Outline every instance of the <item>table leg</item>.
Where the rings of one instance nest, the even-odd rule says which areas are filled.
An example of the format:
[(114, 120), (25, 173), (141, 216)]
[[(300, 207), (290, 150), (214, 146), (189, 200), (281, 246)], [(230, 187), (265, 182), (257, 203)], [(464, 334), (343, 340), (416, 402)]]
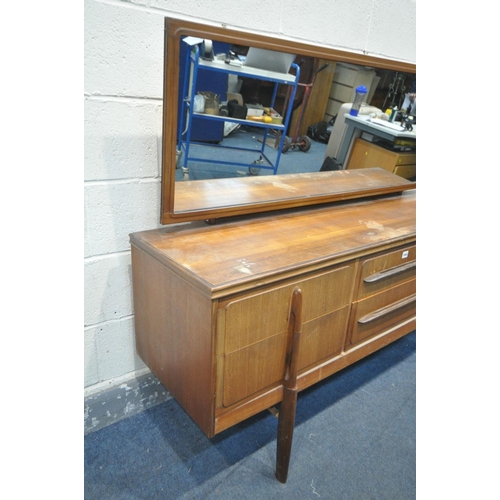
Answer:
[(277, 453), (276, 464), (276, 477), (280, 482), (285, 483), (287, 479), (289, 465), (291, 452), (295, 418), (297, 397), (298, 390), (297, 385), (298, 359), (300, 340), (302, 318), (302, 292), (300, 288), (296, 287), (293, 292), (292, 297), (288, 327), (287, 348), (285, 363), (285, 373), (283, 381), (283, 398), (280, 407), (278, 419)]

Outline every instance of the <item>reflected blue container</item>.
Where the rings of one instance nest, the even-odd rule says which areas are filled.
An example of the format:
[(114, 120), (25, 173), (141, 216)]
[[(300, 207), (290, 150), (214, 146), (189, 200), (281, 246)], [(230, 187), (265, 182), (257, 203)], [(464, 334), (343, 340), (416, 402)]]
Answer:
[(367, 92), (367, 88), (364, 86), (359, 86), (356, 88), (354, 100), (350, 111), (350, 115), (354, 116), (358, 116), (359, 110), (366, 96)]

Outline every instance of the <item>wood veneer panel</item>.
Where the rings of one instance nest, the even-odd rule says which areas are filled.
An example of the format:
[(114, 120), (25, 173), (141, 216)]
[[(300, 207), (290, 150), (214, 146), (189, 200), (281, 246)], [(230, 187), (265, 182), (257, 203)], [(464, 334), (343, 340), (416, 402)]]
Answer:
[[(416, 329), (416, 322), (413, 317), (402, 323), (391, 327), (366, 341), (350, 347), (350, 350), (311, 367), (301, 370), (297, 382), (300, 391), (305, 389), (359, 360), (384, 347)], [(220, 408), (216, 411), (215, 432), (218, 433), (240, 422), (261, 411), (265, 410), (281, 401), (282, 397), (282, 386), (277, 386), (241, 401), (234, 407), (222, 409)]]
[(209, 226), (201, 222), (131, 234), (131, 241), (151, 254), (165, 265), (181, 275), (203, 293), (211, 297), (218, 297), (224, 293), (241, 291), (288, 277), (295, 276), (368, 253), (374, 249), (383, 250), (395, 245), (414, 241), (416, 233), (416, 191), (412, 190), (392, 197), (344, 203), (323, 207), (313, 207), (293, 211), (229, 222), (222, 225)]
[[(219, 363), (223, 363), (223, 406), (229, 406), (246, 397), (282, 380), (286, 346), (286, 336), (292, 291), (296, 287), (301, 289), (303, 304), (302, 313), (304, 333), (304, 340), (300, 349), (299, 366), (303, 367), (318, 361), (341, 350), (346, 332), (347, 321), (354, 280), (354, 265), (348, 265), (302, 280), (283, 286), (274, 287), (266, 291), (230, 301), (224, 308), (224, 314), (219, 315), (219, 320), (224, 320), (225, 328), (218, 331), (225, 339), (225, 354), (224, 359), (219, 358)], [(342, 308), (342, 313), (337, 315), (336, 311)]]
[[(361, 266), (360, 279), (360, 285), (357, 300), (379, 292), (385, 289), (415, 278), (416, 275), (416, 245), (411, 246), (368, 259), (363, 262)], [(415, 267), (411, 267), (413, 263)]]
[(401, 323), (406, 319), (416, 314), (416, 305), (415, 301), (406, 303), (402, 306), (394, 309), (390, 312), (365, 323), (358, 320), (369, 316), (375, 312), (385, 308), (389, 310), (388, 306), (395, 304), (402, 303), (403, 299), (416, 295), (416, 280), (414, 279), (387, 290), (371, 296), (353, 304), (351, 334), (350, 343), (354, 344), (369, 337), (387, 329), (390, 325)]
[(208, 219), (211, 211), (225, 207), (233, 207), (236, 215), (239, 209), (244, 213), (247, 205), (255, 205), (255, 211), (276, 210), (283, 206), (287, 208), (305, 206), (327, 202), (351, 199), (404, 191), (415, 188), (414, 183), (388, 172), (380, 167), (361, 170), (347, 170), (262, 176), (175, 182), (175, 212), (188, 213), (192, 211), (206, 210)]
[(345, 338), (350, 308), (347, 306), (334, 312), (303, 324), (301, 342), (299, 354), (299, 371), (320, 361), (340, 354), (342, 350)]
[(340, 266), (333, 270), (325, 272), (313, 277), (292, 282), (286, 285), (268, 288), (260, 292), (233, 299), (219, 306), (225, 308), (225, 352), (229, 353), (286, 330), (288, 322), (291, 295), (294, 287), (298, 286), (302, 290), (303, 300), (303, 310), (302, 315), (303, 323), (332, 312), (350, 303), (354, 274), (354, 265)]
[(224, 362), (224, 393), (223, 402), (224, 406), (229, 406), (273, 384), (280, 383), (283, 377), (286, 348), (286, 331), (279, 334), (250, 345), (227, 355)]
[[(302, 390), (411, 331), (415, 328), (414, 308), (398, 312), (379, 324), (362, 341), (358, 335), (356, 345), (343, 344), (354, 319), (404, 298), (412, 291), (404, 288), (409, 281), (403, 280), (403, 289), (391, 288), (370, 296), (370, 306), (364, 311), (365, 302), (351, 302), (360, 290), (361, 264), (374, 258), (370, 272), (393, 266), (396, 253), (413, 246), (416, 238), (415, 203), (416, 192), (412, 190), (391, 197), (353, 201), (251, 217), (211, 226), (200, 222), (131, 234), (137, 343), (139, 355), (209, 437), (280, 401), (284, 350), (284, 329), (267, 314), (272, 327), (265, 335), (251, 334), (253, 329), (260, 330), (262, 325), (254, 321), (265, 303), (261, 299), (273, 290), (282, 289), (288, 293), (293, 284), (300, 284), (304, 292), (304, 339), (298, 384)], [(237, 311), (225, 306), (259, 296), (251, 306)], [(247, 328), (248, 332), (237, 338), (239, 328)], [(227, 328), (236, 333), (226, 340)], [(279, 314), (286, 316), (286, 308)]]
[(136, 345), (139, 356), (180, 404), (207, 435), (212, 435), (214, 403), (212, 395), (215, 391), (214, 385), (215, 371), (212, 365), (212, 305), (210, 300), (198, 293), (194, 293), (189, 285), (155, 260), (137, 248), (132, 247), (133, 292)]

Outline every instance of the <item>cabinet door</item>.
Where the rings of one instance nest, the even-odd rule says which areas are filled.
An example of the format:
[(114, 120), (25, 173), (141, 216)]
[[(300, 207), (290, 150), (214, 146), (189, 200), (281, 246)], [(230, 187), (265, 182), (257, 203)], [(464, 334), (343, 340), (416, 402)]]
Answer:
[(377, 145), (358, 138), (354, 143), (351, 154), (348, 161), (347, 169), (357, 169), (379, 167), (400, 176), (408, 179), (412, 179), (416, 177), (416, 153), (399, 153), (388, 150)]
[(347, 169), (355, 169), (379, 167), (392, 173), (394, 170), (398, 158), (398, 154), (375, 145), (361, 139), (356, 139), (348, 162)]
[(222, 391), (217, 400), (226, 407), (281, 382), (284, 374), (284, 368), (290, 300), (294, 287), (298, 286), (302, 289), (303, 301), (302, 321), (303, 325), (299, 361), (299, 369), (333, 355), (340, 353), (345, 337), (354, 279), (354, 265), (347, 265), (309, 278), (230, 300), (220, 304), (218, 316), (218, 343), (220, 351), (217, 358), (218, 368), (218, 376), (222, 378), (222, 384), (218, 384)]

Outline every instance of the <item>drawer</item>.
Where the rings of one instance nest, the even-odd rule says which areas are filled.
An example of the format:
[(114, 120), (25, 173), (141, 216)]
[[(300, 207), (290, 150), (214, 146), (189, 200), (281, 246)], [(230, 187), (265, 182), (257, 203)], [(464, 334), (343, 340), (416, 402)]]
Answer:
[(396, 165), (396, 166), (411, 165), (415, 165), (416, 163), (416, 153), (400, 153), (397, 160)]
[(354, 265), (347, 265), (285, 286), (277, 287), (262, 292), (221, 303), (220, 307), (225, 313), (219, 315), (219, 320), (224, 322), (224, 352), (227, 354), (287, 330), (290, 305), (293, 289), (297, 286), (301, 287), (303, 300), (302, 319), (303, 323), (325, 315), (342, 308), (350, 303), (354, 277)]
[[(271, 386), (280, 384), (284, 376), (286, 348), (287, 330), (278, 334), (228, 354), (225, 356), (223, 374), (223, 406), (227, 407), (247, 397)], [(340, 310), (302, 324), (301, 337), (299, 351), (299, 370), (306, 368), (322, 360), (340, 354), (343, 347), (350, 307), (346, 306)]]
[(416, 165), (414, 164), (412, 165), (400, 165), (395, 167), (394, 172), (395, 174), (407, 179), (412, 179), (416, 178)]
[(278, 334), (233, 352), (225, 356), (223, 372), (223, 388), (222, 405), (227, 407), (257, 392), (281, 381), (284, 375), (287, 334), (287, 330)]
[(416, 278), (416, 245), (414, 245), (365, 260), (361, 265), (358, 294), (355, 300), (359, 300), (404, 282)]
[(416, 315), (416, 280), (413, 279), (390, 289), (364, 299), (353, 304), (351, 325), (352, 329), (350, 344), (355, 344), (370, 337), (381, 333)]
[(350, 264), (304, 279), (219, 304), (218, 321), (217, 362), (220, 379), (217, 400), (225, 407), (235, 404), (241, 400), (272, 386), (280, 383), (284, 375), (289, 310), (293, 289), (298, 285), (302, 291), (302, 332), (299, 356), (299, 369), (341, 352), (346, 334), (355, 275), (355, 264)]
[(343, 348), (349, 315), (350, 306), (345, 306), (344, 308), (306, 323), (303, 322), (300, 342), (298, 366), (299, 370), (306, 368), (318, 362), (340, 354)]

